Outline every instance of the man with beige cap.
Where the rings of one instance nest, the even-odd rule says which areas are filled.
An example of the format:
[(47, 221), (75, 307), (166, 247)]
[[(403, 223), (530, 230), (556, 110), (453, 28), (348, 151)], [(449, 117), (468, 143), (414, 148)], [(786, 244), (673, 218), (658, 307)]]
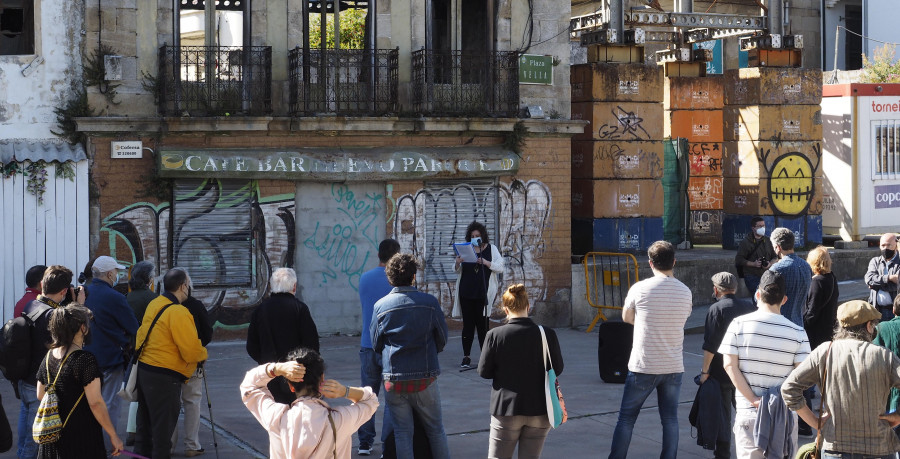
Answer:
[[(900, 450), (900, 440), (891, 428), (900, 424), (900, 414), (884, 414), (889, 392), (892, 387), (900, 388), (900, 359), (890, 351), (871, 342), (882, 314), (873, 306), (861, 299), (843, 303), (838, 309), (837, 316), (839, 325), (832, 342), (822, 344), (812, 351), (808, 358), (792, 372), (782, 386), (782, 395), (789, 409), (793, 410), (810, 425), (816, 426), (818, 418), (806, 404), (802, 391), (815, 384), (823, 387), (824, 409), (828, 416), (823, 423), (823, 458), (863, 457), (870, 458), (896, 458), (895, 453)], [(823, 382), (823, 373), (827, 367), (827, 373)]]

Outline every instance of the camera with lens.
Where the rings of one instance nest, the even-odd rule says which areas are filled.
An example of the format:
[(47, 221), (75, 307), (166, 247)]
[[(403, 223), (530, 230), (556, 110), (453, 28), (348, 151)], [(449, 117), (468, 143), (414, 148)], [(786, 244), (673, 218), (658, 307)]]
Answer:
[(768, 267), (769, 263), (769, 260), (765, 257), (761, 257), (757, 260), (760, 262), (760, 266), (763, 268), (764, 268)]
[(80, 286), (76, 287), (74, 285), (70, 284), (69, 288), (66, 291), (66, 295), (61, 304), (66, 305), (76, 302), (77, 298), (83, 287)]

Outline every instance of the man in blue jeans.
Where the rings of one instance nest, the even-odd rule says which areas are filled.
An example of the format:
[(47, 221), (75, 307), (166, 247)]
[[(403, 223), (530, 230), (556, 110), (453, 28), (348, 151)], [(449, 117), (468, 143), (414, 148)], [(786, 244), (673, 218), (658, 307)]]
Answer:
[(634, 426), (642, 405), (652, 391), (656, 390), (659, 411), (663, 427), (663, 437), (661, 458), (676, 458), (678, 445), (678, 427), (677, 408), (683, 373), (683, 327), (692, 309), (692, 296), (688, 287), (674, 277), (675, 250), (671, 243), (657, 240), (648, 250), (649, 264), (653, 272), (653, 277), (635, 283), (630, 289), (623, 306), (623, 320), (634, 325), (633, 345), (617, 424), (614, 431), (609, 459), (626, 458)]
[(387, 262), (385, 272), (390, 284), (394, 287), (388, 295), (377, 301), (374, 307), (371, 330), (373, 349), (382, 356), (382, 377), (384, 384), (386, 402), (390, 409), (394, 431), (398, 459), (413, 459), (413, 449), (414, 411), (420, 420), (431, 447), (432, 455), (435, 459), (446, 459), (450, 458), (446, 435), (442, 424), (441, 401), (436, 378), (441, 373), (437, 354), (443, 350), (447, 340), (448, 330), (439, 301), (432, 295), (419, 291), (413, 285), (418, 266), (414, 257), (409, 254), (396, 254)]
[[(385, 273), (385, 265), (390, 258), (401, 250), (399, 243), (393, 239), (386, 239), (379, 244), (378, 253), (379, 265), (363, 274), (360, 278), (359, 285), (359, 293), (362, 316), (362, 327), (360, 349), (359, 353), (361, 365), (361, 382), (363, 386), (371, 387), (375, 395), (378, 395), (381, 385), (381, 356), (373, 350), (371, 336), (371, 325), (374, 306), (377, 301), (391, 292), (392, 288)], [(375, 425), (374, 416), (365, 423), (358, 430), (359, 445), (358, 454), (362, 456), (370, 456), (375, 437)], [(389, 421), (389, 409), (385, 407), (382, 430), (386, 432), (386, 425)]]

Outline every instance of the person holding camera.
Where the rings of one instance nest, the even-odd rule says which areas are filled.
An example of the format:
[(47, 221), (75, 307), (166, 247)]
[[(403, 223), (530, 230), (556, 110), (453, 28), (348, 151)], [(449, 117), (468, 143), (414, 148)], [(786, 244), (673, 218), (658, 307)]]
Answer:
[(766, 227), (763, 218), (756, 216), (751, 219), (751, 230), (745, 239), (740, 244), (735, 259), (738, 277), (743, 278), (752, 299), (759, 285), (762, 274), (766, 271), (776, 256), (774, 249), (766, 234)]
[(477, 329), (480, 348), (483, 347), (488, 327), (488, 317), (490, 313), (490, 307), (497, 293), (498, 287), (498, 275), (504, 272), (504, 262), (499, 250), (495, 246), (490, 244), (486, 227), (481, 223), (474, 221), (467, 226), (465, 241), (472, 243), (475, 252), (478, 256), (477, 261), (473, 263), (463, 262), (459, 256), (456, 257), (454, 270), (458, 273), (455, 299), (452, 316), (457, 317), (461, 314), (463, 319), (462, 342), (464, 356), (460, 366), (464, 368), (471, 368), (470, 352), (474, 339), (474, 333)]
[(42, 292), (37, 298), (25, 306), (24, 311), (34, 323), (30, 348), (31, 354), (31, 364), (26, 378), (17, 382), (21, 401), (21, 406), (18, 422), (18, 434), (17, 457), (21, 459), (35, 459), (38, 453), (38, 444), (32, 438), (31, 429), (41, 400), (37, 396), (37, 372), (47, 353), (49, 344), (53, 341), (49, 328), (50, 312), (70, 302), (83, 303), (85, 300), (84, 291), (81, 287), (76, 288), (71, 285), (73, 274), (71, 270), (62, 265), (53, 265), (46, 269), (40, 283)]

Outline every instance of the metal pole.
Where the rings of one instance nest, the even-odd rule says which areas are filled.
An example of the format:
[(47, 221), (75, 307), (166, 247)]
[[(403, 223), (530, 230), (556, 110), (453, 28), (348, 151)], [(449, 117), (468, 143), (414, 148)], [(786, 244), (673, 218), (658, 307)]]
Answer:
[(770, 34), (784, 35), (784, 9), (783, 0), (769, 0), (768, 11), (768, 17), (769, 23), (768, 25)]
[(219, 458), (219, 454), (215, 430), (215, 426), (210, 399), (207, 379), (205, 374), (205, 370), (201, 365), (200, 372), (202, 374), (202, 378), (204, 382), (204, 386), (206, 394), (207, 402), (210, 418), (210, 426), (212, 433), (213, 441), (217, 459)]
[(609, 23), (609, 29), (614, 30), (615, 34), (612, 38), (614, 43), (622, 43), (624, 24), (624, 20), (625, 0), (609, 0)]

